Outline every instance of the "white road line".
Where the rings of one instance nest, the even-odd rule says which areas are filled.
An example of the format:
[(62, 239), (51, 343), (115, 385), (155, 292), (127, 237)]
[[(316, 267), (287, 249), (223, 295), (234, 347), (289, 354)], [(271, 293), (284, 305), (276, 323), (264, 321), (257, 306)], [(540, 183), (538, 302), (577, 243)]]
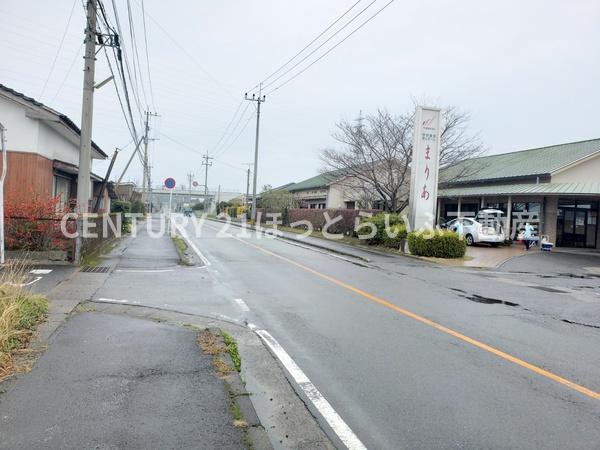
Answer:
[(23, 283), (19, 285), (22, 287), (29, 286), (33, 284), (42, 279), (42, 277), (40, 276), (36, 277), (35, 278), (35, 279), (27, 283)]
[(237, 305), (243, 312), (249, 312), (250, 310), (250, 309), (247, 305), (242, 299), (237, 298), (233, 300)]
[(256, 330), (256, 332), (262, 339), (269, 348), (277, 357), (292, 377), (316, 408), (346, 447), (351, 450), (358, 449), (367, 449), (364, 445), (318, 390), (301, 369), (270, 333), (265, 330)]
[(142, 303), (139, 301), (133, 301), (121, 299), (101, 298), (96, 298), (98, 299), (93, 299), (93, 301), (105, 302), (112, 303), (133, 304), (138, 305)]
[(30, 270), (29, 273), (37, 275), (43, 275), (48, 274), (52, 272), (52, 269), (32, 269), (34, 270)]
[(211, 265), (210, 261), (203, 255), (196, 245), (192, 242), (187, 233), (176, 221), (172, 221), (172, 223), (176, 228), (190, 247), (191, 247), (201, 260), (205, 266), (207, 266)]
[(139, 270), (121, 269), (117, 269), (116, 272), (137, 273), (157, 273), (172, 272), (176, 270), (174, 269), (157, 269)]

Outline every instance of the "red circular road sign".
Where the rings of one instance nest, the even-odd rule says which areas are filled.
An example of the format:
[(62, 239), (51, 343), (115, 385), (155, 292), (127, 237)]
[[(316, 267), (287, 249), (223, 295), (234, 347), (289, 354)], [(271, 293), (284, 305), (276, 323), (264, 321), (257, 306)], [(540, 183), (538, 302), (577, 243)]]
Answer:
[(197, 181), (193, 181), (193, 183), (192, 183), (194, 187), (197, 187), (198, 186), (198, 182)]
[(170, 178), (165, 179), (164, 184), (165, 188), (170, 189), (174, 189), (176, 185), (176, 182), (174, 178), (168, 177)]

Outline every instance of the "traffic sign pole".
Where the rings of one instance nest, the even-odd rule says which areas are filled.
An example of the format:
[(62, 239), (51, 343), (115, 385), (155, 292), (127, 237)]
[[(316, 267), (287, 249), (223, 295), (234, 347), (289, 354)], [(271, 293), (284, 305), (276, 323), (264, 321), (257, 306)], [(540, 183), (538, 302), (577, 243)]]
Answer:
[(176, 180), (170, 177), (165, 179), (164, 183), (164, 187), (169, 190), (169, 198), (168, 219), (168, 232), (170, 233), (171, 226), (171, 222), (172, 200), (172, 192), (176, 185)]

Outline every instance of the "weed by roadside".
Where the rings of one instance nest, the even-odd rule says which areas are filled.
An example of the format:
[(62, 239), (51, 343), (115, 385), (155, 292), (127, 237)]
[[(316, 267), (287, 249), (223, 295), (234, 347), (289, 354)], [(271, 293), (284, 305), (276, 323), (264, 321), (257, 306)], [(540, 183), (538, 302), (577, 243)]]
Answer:
[[(244, 415), (237, 398), (241, 395), (248, 395), (237, 392), (232, 386), (232, 381), (231, 374), (236, 377), (235, 371), (239, 372), (241, 368), (241, 359), (238, 350), (237, 344), (232, 336), (221, 329), (220, 336), (214, 333), (209, 329), (205, 329), (199, 334), (197, 339), (200, 347), (205, 353), (213, 356), (213, 366), (218, 376), (223, 380), (224, 386), (229, 398), (229, 411), (232, 418), (232, 422), (233, 426), (240, 429), (243, 434), (243, 441), (246, 448), (250, 450), (254, 448), (254, 446), (248, 430), (250, 426)], [(220, 356), (225, 353), (228, 353), (234, 366), (233, 368)]]
[(183, 239), (178, 236), (173, 236), (172, 239), (174, 243), (178, 250), (182, 251), (180, 252), (185, 252), (187, 249), (187, 245)]
[(177, 235), (171, 237), (174, 244), (180, 259), (180, 265), (190, 266), (195, 265), (191, 259), (187, 254), (188, 246), (184, 239)]
[(48, 304), (43, 296), (29, 292), (21, 286), (25, 278), (25, 272), (22, 265), (18, 264), (14, 266), (5, 268), (0, 277), (0, 381), (13, 371), (13, 356), (15, 352), (23, 348), (30, 339), (34, 328), (47, 316)]
[(241, 360), (238, 349), (237, 344), (233, 337), (223, 330), (221, 330), (222, 337), (235, 368), (237, 372), (241, 372)]

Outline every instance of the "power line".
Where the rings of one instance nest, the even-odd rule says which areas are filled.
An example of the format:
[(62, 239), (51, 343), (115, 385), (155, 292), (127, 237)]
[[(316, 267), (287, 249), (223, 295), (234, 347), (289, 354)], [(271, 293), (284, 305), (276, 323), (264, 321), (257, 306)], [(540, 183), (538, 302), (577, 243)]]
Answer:
[(216, 151), (226, 134), (237, 115), (240, 110), (243, 103), (243, 98), (238, 105), (231, 119), (227, 125), (223, 133), (213, 148), (213, 151)]
[(273, 80), (267, 83), (262, 87), (265, 89), (274, 84), (283, 77), (297, 67), (330, 41), (353, 22), (365, 12), (369, 8), (378, 0), (372, 0), (366, 7), (361, 10), (332, 35), (314, 49), (296, 63)]
[(66, 36), (70, 25), (73, 14), (77, 1), (78, 0), (74, 0), (71, 9), (64, 31), (57, 50), (50, 68), (49, 72), (42, 89), (38, 98), (41, 100), (45, 92), (48, 83), (54, 70), (56, 62), (61, 50)]
[[(125, 77), (125, 71), (123, 67), (123, 58), (125, 61), (125, 66), (127, 69), (127, 78), (128, 78), (132, 88), (132, 92), (137, 108), (139, 117), (141, 122), (143, 122), (142, 113), (142, 109), (140, 105), (140, 101), (135, 87), (136, 85), (133, 80), (130, 66), (129, 65), (129, 60), (127, 55), (126, 46), (121, 45), (118, 52), (116, 56), (117, 60), (124, 77)], [(115, 16), (115, 21), (117, 29), (122, 41), (123, 34), (122, 29), (119, 18), (118, 11), (115, 0), (112, 0), (113, 11)], [(125, 97), (128, 98), (128, 93)]]
[[(268, 76), (262, 81), (263, 84), (291, 62), (301, 54), (307, 49), (328, 31), (344, 17), (355, 7), (359, 4), (361, 0), (359, 0), (355, 3), (341, 15), (319, 34), (304, 47), (292, 57)], [(255, 86), (247, 91), (252, 91), (257, 88), (260, 84), (256, 84)]]
[(344, 42), (350, 37), (378, 15), (392, 3), (395, 1), (391, 0), (374, 14), (364, 21), (356, 28), (343, 39), (337, 43), (332, 47), (307, 66), (285, 81), (281, 84), (269, 91), (266, 95), (270, 95), (272, 93), (276, 91), (296, 78), (307, 70), (319, 61)]
[(246, 113), (249, 108), (250, 104), (247, 104), (240, 115), (229, 133), (226, 138), (222, 143), (221, 148), (215, 147), (214, 152), (220, 154), (224, 149), (229, 147), (232, 143), (230, 140), (236, 133), (239, 126), (242, 122), (245, 117), (246, 117)]
[(236, 143), (240, 136), (245, 130), (253, 117), (253, 114), (250, 114), (248, 118), (245, 123), (231, 143), (229, 145), (216, 155), (216, 157), (220, 157), (224, 154)]
[(56, 92), (50, 101), (50, 104), (53, 104), (56, 99), (60, 93), (69, 76), (72, 71), (75, 64), (81, 54), (81, 51), (85, 45), (82, 43), (79, 48), (72, 61), (68, 70), (58, 88)]
[[(144, 10), (143, 14), (155, 24), (176, 47), (181, 51), (192, 61), (193, 61), (203, 74), (230, 96), (233, 99), (237, 99), (233, 95), (221, 82), (202, 66), (198, 60), (182, 45), (161, 25), (159, 21), (152, 17), (148, 12)], [(134, 0), (139, 3), (138, 0)]]
[[(195, 148), (176, 139), (171, 137), (163, 132), (161, 132), (161, 137), (163, 137), (184, 149), (189, 151), (200, 155), (204, 155), (203, 152)], [(212, 161), (221, 164), (228, 166), (237, 170), (245, 171), (246, 170), (216, 158)]]
[(143, 27), (145, 50), (147, 66), (148, 78), (150, 93), (152, 104), (153, 109), (156, 110), (155, 105), (153, 91), (149, 57), (148, 44), (147, 36), (146, 17), (144, 4), (144, 0), (141, 0), (142, 16)]
[[(139, 81), (141, 88), (144, 100), (146, 107), (148, 104), (143, 78), (140, 61), (137, 42), (133, 18), (130, 0), (127, 0), (127, 7), (128, 21), (130, 30), (132, 53), (133, 51), (133, 57), (134, 77), (137, 83), (137, 74), (139, 73), (140, 76)], [(135, 65), (137, 60), (137, 66)]]

